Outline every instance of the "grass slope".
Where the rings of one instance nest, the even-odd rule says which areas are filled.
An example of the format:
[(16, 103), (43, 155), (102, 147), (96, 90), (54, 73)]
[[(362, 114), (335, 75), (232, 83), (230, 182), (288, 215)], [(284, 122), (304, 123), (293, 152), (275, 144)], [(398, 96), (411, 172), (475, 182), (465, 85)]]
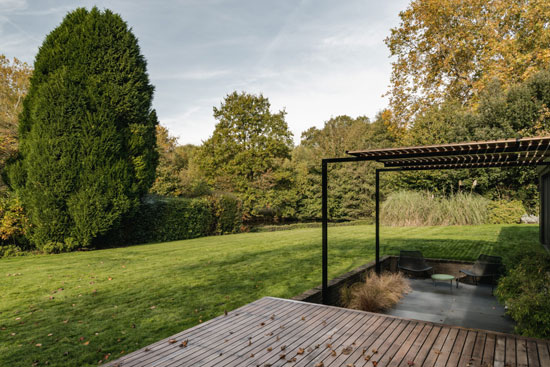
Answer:
[[(100, 361), (113, 360), (120, 356), (264, 296), (292, 297), (320, 283), (321, 233), (319, 227), (275, 232), (250, 233), (87, 252), (0, 259), (0, 366), (74, 366), (97, 365)], [(426, 257), (473, 259), (480, 253), (507, 255), (514, 248), (538, 248), (538, 227), (523, 225), (511, 226), (485, 225), (461, 227), (382, 228), (381, 254), (397, 254), (400, 248), (421, 249)], [(368, 225), (329, 228), (329, 262), (330, 278), (343, 273), (374, 258), (374, 227)]]

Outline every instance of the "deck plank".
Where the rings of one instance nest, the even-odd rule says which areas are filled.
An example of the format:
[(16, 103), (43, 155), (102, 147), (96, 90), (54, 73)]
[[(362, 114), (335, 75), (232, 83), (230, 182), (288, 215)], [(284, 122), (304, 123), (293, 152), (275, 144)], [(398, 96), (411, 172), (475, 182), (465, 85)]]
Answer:
[(528, 367), (527, 348), (526, 340), (522, 339), (523, 338), (518, 338), (516, 341), (516, 354), (517, 366), (520, 367)]
[(392, 358), (388, 366), (391, 367), (396, 367), (400, 365), (403, 360), (406, 360), (406, 356), (411, 352), (414, 356), (431, 330), (433, 325), (429, 324), (425, 324), (419, 323), (417, 326), (417, 332), (411, 333), (405, 342)]
[[(399, 365), (404, 366), (409, 366), (411, 362), (420, 364), (417, 359), (423, 359), (422, 357), (418, 358), (418, 356), (424, 345), (431, 345), (435, 339), (440, 330), (440, 328), (431, 324), (426, 324), (426, 326), (410, 348), (408, 352), (404, 357)], [(394, 363), (393, 359), (391, 363)], [(417, 360), (417, 362), (413, 361)]]
[(478, 337), (478, 331), (469, 330), (464, 345), (463, 349), (459, 355), (458, 362), (457, 366), (465, 366), (470, 365), (470, 366), (474, 363), (473, 354), (474, 349), (476, 344), (475, 344)]
[(441, 353), (441, 351), (451, 329), (443, 327), (441, 331), (433, 345), (429, 351), (427, 356), (423, 363), (424, 366), (428, 366), (430, 367), (434, 366), (438, 358)]
[(472, 354), (471, 361), (471, 366), (474, 367), (481, 367), (484, 350), (487, 336), (487, 334), (483, 332), (478, 332)]
[(493, 364), (494, 363), (494, 359), (496, 344), (496, 335), (491, 333), (488, 333), (486, 339), (483, 356), (482, 361), (482, 365), (486, 365), (488, 366)]
[(542, 366), (550, 366), (550, 353), (549, 346), (546, 342), (540, 341), (536, 341), (537, 345), (539, 360), (539, 364)]
[(270, 366), (275, 367), (290, 366), (301, 367), (312, 366), (335, 367), (344, 366), (365, 367), (378, 366), (391, 367), (424, 366), (428, 367), (441, 366), (518, 366), (539, 367), (550, 366), (549, 341), (481, 330), (469, 329), (347, 309), (269, 297), (265, 297), (228, 313), (154, 343), (105, 365), (113, 367), (183, 367), (192, 366), (211, 367)]
[[(153, 359), (151, 358), (147, 361), (151, 366), (160, 367), (166, 365), (174, 365), (186, 363), (190, 363), (194, 360), (199, 359), (203, 359), (206, 352), (210, 358), (212, 355), (212, 348), (218, 353), (222, 352), (227, 340), (231, 340), (234, 348), (234, 343), (246, 344), (248, 341), (246, 338), (252, 328), (256, 328), (264, 321), (268, 326), (275, 322), (264, 314), (249, 316), (248, 318), (250, 322), (243, 324), (235, 324), (231, 323), (225, 327), (217, 328), (209, 332), (195, 335), (191, 334), (181, 338), (180, 342), (187, 339), (189, 343), (186, 348), (180, 348), (178, 343), (171, 344), (166, 342), (166, 348), (172, 348), (172, 353), (166, 353), (160, 358)], [(277, 314), (280, 320), (286, 320), (295, 317), (295, 313), (307, 309), (296, 306), (291, 309), (281, 309), (280, 304), (275, 307), (269, 307), (271, 314)], [(236, 313), (237, 317), (243, 313)]]
[(464, 329), (460, 329), (458, 333), (457, 337), (453, 346), (450, 353), (449, 358), (447, 361), (446, 366), (457, 366), (465, 344), (469, 331)]
[[(312, 353), (298, 363), (297, 362), (296, 366), (305, 366), (318, 363), (325, 360), (328, 356), (332, 354), (331, 350), (332, 346), (333, 341), (325, 339), (326, 340), (321, 340), (320, 347), (315, 349)], [(376, 319), (372, 319), (371, 323), (367, 325), (365, 332), (374, 335), (379, 335), (382, 329), (386, 328), (390, 324), (392, 320), (388, 320), (383, 317), (376, 317)], [(331, 346), (330, 348), (328, 347), (329, 343)], [(327, 365), (328, 365), (330, 361), (327, 361)]]
[(357, 367), (368, 364), (367, 355), (369, 359), (374, 355), (373, 350), (382, 355), (390, 348), (394, 340), (396, 340), (407, 327), (411, 323), (407, 320), (394, 319), (392, 322), (392, 326), (387, 328), (379, 335), (374, 334), (369, 336), (350, 357), (348, 360)]

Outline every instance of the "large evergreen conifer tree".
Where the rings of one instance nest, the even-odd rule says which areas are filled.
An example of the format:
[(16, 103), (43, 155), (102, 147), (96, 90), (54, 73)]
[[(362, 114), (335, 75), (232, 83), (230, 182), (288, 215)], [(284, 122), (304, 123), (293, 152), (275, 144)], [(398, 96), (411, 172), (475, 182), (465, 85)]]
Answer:
[(10, 181), (21, 197), (32, 222), (32, 240), (38, 247), (53, 250), (69, 249), (75, 246), (90, 246), (94, 238), (114, 227), (125, 214), (133, 209), (152, 184), (158, 158), (155, 148), (155, 127), (159, 123), (152, 107), (153, 89), (146, 72), (146, 61), (140, 53), (137, 39), (119, 15), (106, 10), (80, 8), (68, 14), (60, 25), (47, 36), (36, 57), (30, 89), (20, 119), (20, 158), (10, 169)]

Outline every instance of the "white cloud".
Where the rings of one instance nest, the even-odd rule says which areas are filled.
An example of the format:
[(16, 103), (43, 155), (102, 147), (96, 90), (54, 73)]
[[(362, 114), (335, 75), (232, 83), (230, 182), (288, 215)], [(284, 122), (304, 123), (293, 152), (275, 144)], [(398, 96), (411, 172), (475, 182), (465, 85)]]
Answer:
[(337, 47), (373, 47), (381, 45), (386, 35), (386, 32), (381, 32), (378, 30), (373, 30), (366, 27), (359, 27), (355, 28), (348, 28), (335, 34), (335, 35), (324, 38), (321, 42), (321, 47), (326, 47), (330, 48)]
[(26, 9), (28, 5), (26, 0), (0, 0), (0, 11), (1, 13), (5, 13), (22, 10)]
[(175, 73), (171, 73), (156, 75), (151, 75), (153, 80), (206, 80), (215, 79), (226, 76), (231, 74), (231, 70), (221, 69), (219, 70), (200, 70), (181, 72)]

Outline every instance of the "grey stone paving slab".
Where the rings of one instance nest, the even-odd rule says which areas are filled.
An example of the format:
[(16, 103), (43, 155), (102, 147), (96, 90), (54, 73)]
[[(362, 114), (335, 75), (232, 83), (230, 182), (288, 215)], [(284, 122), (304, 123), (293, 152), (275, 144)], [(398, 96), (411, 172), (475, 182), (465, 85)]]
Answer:
[(410, 279), (412, 291), (407, 295), (393, 308), (385, 313), (390, 315), (451, 325), (509, 333), (513, 332), (515, 324), (513, 320), (505, 315), (504, 307), (498, 303), (496, 299), (491, 293), (491, 287), (483, 284), (476, 286), (461, 283), (457, 290), (455, 282), (451, 290), (448, 282), (439, 282), (434, 286), (431, 279)]

